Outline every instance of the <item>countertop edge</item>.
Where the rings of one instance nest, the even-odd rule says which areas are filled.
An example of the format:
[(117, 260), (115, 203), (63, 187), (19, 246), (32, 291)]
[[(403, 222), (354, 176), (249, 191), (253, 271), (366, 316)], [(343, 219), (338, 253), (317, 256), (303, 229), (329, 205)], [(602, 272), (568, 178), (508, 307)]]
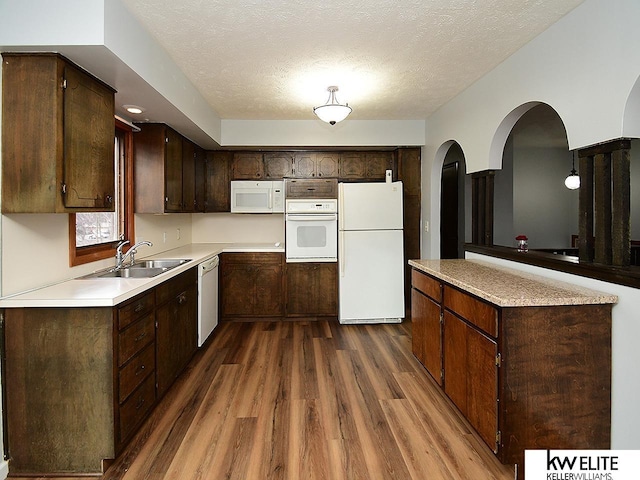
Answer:
[[(470, 293), (490, 303), (500, 307), (545, 306), (615, 304), (618, 300), (618, 296), (578, 286), (557, 280), (477, 260), (459, 260), (409, 260), (409, 265), (414, 268)], [(485, 281), (487, 272), (517, 277), (529, 286), (536, 285), (540, 288), (525, 290), (515, 283), (511, 283), (509, 288), (505, 288), (500, 292), (496, 287), (487, 289)], [(464, 276), (456, 276), (446, 270), (450, 267), (459, 266), (460, 262), (466, 262)], [(531, 294), (532, 290), (543, 293)], [(482, 278), (480, 272), (484, 275)]]

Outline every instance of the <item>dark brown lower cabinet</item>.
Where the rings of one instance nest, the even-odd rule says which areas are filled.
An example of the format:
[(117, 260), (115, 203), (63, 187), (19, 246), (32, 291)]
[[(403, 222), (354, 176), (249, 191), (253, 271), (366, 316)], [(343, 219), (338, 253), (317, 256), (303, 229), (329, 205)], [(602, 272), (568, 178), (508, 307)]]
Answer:
[(103, 472), (104, 460), (114, 459), (122, 450), (193, 355), (197, 340), (197, 270), (193, 268), (115, 307), (33, 308), (10, 308), (4, 310), (5, 374), (3, 385), (6, 401), (7, 445), (12, 475), (95, 475)]
[(498, 368), (496, 363), (497, 353), (497, 343), (445, 309), (444, 316), (444, 370), (446, 374), (446, 379), (444, 385), (445, 392), (493, 451), (497, 453), (497, 432), (499, 431), (497, 419), (498, 407)]
[(159, 398), (165, 393), (185, 367), (197, 350), (197, 276), (194, 268), (155, 288), (156, 290), (156, 355), (157, 359), (156, 370), (157, 393)]
[(337, 267), (337, 263), (286, 263), (286, 284), (287, 304), (286, 311), (288, 317), (338, 316)]
[(223, 253), (220, 258), (220, 308), (222, 317), (275, 317), (284, 315), (284, 253)]
[[(518, 464), (518, 478), (523, 478), (524, 449), (610, 449), (611, 384), (611, 304), (596, 304), (502, 307), (483, 300), (466, 291), (414, 268), (412, 274), (412, 322), (414, 355), (437, 381), (440, 365), (443, 373), (440, 383), (446, 394), (503, 464)], [(443, 321), (442, 327), (438, 324), (441, 314)]]

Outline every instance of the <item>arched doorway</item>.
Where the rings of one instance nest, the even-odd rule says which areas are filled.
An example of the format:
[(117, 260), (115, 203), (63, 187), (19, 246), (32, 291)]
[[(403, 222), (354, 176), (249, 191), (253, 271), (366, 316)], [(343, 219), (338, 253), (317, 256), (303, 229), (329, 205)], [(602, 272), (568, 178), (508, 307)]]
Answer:
[(447, 152), (443, 163), (441, 179), (440, 226), (440, 259), (464, 258), (465, 218), (464, 214), (465, 208), (465, 176), (466, 166), (463, 151), (457, 143), (453, 143)]

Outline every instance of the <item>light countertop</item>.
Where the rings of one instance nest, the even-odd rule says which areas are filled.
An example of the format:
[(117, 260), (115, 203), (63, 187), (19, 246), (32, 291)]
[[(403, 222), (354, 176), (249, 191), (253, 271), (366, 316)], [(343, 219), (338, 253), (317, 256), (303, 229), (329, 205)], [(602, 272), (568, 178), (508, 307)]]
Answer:
[(138, 258), (138, 260), (159, 258), (172, 259), (190, 259), (190, 261), (154, 277), (148, 278), (78, 278), (0, 298), (0, 308), (39, 307), (109, 307), (114, 306), (161, 283), (174, 276), (196, 266), (200, 263), (218, 254), (225, 252), (273, 252), (284, 253), (284, 244), (212, 243), (210, 244), (191, 244), (151, 256)]
[(540, 276), (476, 260), (453, 259), (455, 260), (410, 260), (409, 265), (500, 307), (605, 304), (617, 303), (617, 295), (600, 292)]

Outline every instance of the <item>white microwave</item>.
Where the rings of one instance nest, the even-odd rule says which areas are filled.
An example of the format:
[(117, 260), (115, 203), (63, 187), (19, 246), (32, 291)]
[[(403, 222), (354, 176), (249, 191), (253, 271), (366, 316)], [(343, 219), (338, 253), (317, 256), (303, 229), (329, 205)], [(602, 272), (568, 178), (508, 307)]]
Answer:
[(244, 181), (231, 181), (231, 213), (284, 213), (284, 181)]

